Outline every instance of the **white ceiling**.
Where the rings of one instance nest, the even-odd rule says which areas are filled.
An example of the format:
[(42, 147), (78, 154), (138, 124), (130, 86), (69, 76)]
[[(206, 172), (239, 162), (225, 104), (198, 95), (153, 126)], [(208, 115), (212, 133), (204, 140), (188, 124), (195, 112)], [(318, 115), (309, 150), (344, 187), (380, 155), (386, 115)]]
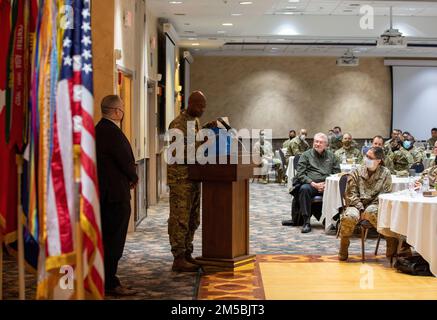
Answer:
[[(182, 4), (172, 4), (166, 0), (148, 0), (147, 4), (155, 16), (168, 20), (175, 28), (180, 37), (180, 46), (189, 50), (195, 55), (313, 55), (338, 56), (345, 52), (347, 47), (353, 48), (357, 56), (424, 57), (437, 57), (437, 47), (410, 47), (403, 49), (382, 49), (364, 44), (373, 43), (389, 26), (389, 7), (393, 7), (393, 25), (400, 30), (410, 43), (437, 45), (437, 1), (350, 1), (328, 0), (300, 0), (296, 3), (285, 0), (252, 0), (252, 5), (240, 5), (241, 0), (181, 0)], [(373, 29), (364, 30), (360, 28), (360, 7), (368, 5), (374, 9), (375, 16)], [(356, 45), (346, 46), (338, 43), (353, 43)], [(232, 26), (223, 26), (222, 23), (232, 23)], [(327, 45), (327, 43), (335, 43), (338, 45)], [(193, 43), (200, 44), (193, 47)], [(232, 16), (236, 13), (242, 15)], [(249, 42), (253, 44), (242, 45)]]

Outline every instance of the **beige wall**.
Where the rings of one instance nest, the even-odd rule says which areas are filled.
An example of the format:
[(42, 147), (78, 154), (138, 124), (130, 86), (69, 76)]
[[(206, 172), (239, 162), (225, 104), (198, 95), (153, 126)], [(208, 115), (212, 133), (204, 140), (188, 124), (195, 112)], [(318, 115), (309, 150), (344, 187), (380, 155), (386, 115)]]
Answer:
[[(117, 65), (123, 66), (123, 67), (132, 71), (135, 70), (135, 36), (136, 34), (135, 25), (137, 22), (137, 18), (135, 15), (135, 6), (136, 0), (115, 0), (115, 41), (114, 45), (116, 49), (122, 49), (122, 58), (119, 60), (117, 60)], [(125, 12), (132, 12), (132, 24), (130, 27), (124, 25), (123, 18)]]
[(107, 18), (111, 19), (114, 15), (114, 2), (106, 0), (93, 0), (92, 5), (92, 24), (93, 48), (94, 88), (95, 113), (94, 116), (95, 122), (99, 121), (101, 117), (100, 107), (100, 103), (103, 97), (114, 92), (114, 86), (113, 86), (115, 79), (113, 69), (114, 71), (114, 24)]
[(208, 101), (207, 111), (201, 120), (205, 122), (220, 116), (228, 116), (232, 126), (238, 129), (243, 128), (255, 129), (262, 128), (272, 128), (274, 138), (286, 137), (290, 128), (298, 129), (304, 127), (308, 129), (310, 136), (320, 131), (324, 132), (336, 125), (342, 126), (344, 132), (351, 132), (355, 138), (368, 138), (377, 134), (388, 135), (390, 129), (391, 113), (391, 80), (389, 68), (383, 65), (383, 59), (360, 59), (360, 67), (336, 67), (335, 58), (277, 57), (209, 57), (195, 56), (191, 71), (191, 90), (201, 90), (206, 94)]

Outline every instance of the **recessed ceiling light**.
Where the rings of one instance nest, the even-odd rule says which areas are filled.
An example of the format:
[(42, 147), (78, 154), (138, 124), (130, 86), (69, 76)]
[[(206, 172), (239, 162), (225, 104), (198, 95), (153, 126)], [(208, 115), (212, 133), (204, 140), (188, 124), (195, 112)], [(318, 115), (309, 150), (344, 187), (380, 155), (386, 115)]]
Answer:
[(223, 30), (219, 30), (220, 31), (216, 31), (218, 32), (216, 33), (223, 34), (227, 32)]
[(295, 6), (287, 6), (286, 9), (297, 9), (297, 7)]
[(241, 5), (250, 5), (254, 3), (251, 1), (242, 1), (238, 3)]
[(181, 4), (184, 2), (180, 1), (171, 1), (168, 3), (173, 4)]
[(276, 47), (272, 47), (274, 48), (271, 48), (271, 50), (278, 50), (280, 49)]
[(243, 14), (241, 13), (233, 13), (230, 15), (235, 16), (240, 16)]
[(192, 46), (199, 46), (201, 44), (197, 43), (192, 43)]
[(295, 13), (293, 12), (282, 12), (278, 14), (290, 15), (293, 15)]
[(226, 26), (233, 26), (233, 23), (224, 23), (221, 25)]
[(300, 1), (301, 0), (288, 0), (289, 3), (296, 3)]

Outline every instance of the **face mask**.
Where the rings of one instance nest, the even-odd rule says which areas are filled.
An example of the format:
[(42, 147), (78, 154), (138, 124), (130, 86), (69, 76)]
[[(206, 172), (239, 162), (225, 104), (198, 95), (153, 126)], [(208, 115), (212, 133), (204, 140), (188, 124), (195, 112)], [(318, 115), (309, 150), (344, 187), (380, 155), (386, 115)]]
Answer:
[(412, 146), (411, 141), (404, 141), (403, 144), (404, 148), (407, 149), (408, 149)]
[(344, 141), (343, 144), (343, 146), (347, 148), (351, 147), (351, 143), (352, 145), (351, 141)]
[(301, 135), (300, 138), (303, 142), (304, 141), (306, 140), (306, 135)]
[(372, 171), (376, 168), (377, 164), (376, 165), (376, 160), (372, 160), (366, 157), (365, 160), (365, 164), (368, 169)]

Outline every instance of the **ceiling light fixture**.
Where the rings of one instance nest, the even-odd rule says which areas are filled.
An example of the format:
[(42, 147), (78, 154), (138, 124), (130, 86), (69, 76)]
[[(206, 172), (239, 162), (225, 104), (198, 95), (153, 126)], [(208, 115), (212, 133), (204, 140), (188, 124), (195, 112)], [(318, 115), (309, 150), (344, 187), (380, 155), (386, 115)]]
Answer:
[(242, 1), (238, 3), (241, 5), (250, 5), (254, 3), (251, 1)]
[(289, 3), (296, 3), (300, 1), (301, 0), (288, 0)]
[(177, 4), (175, 5), (180, 4), (184, 3), (181, 1), (180, 1), (171, 1), (168, 3), (173, 4)]
[(192, 46), (199, 46), (201, 44), (197, 43), (192, 43)]
[(231, 16), (240, 16), (243, 14), (241, 13), (232, 13)]
[(224, 23), (221, 25), (226, 26), (233, 26), (233, 23)]

